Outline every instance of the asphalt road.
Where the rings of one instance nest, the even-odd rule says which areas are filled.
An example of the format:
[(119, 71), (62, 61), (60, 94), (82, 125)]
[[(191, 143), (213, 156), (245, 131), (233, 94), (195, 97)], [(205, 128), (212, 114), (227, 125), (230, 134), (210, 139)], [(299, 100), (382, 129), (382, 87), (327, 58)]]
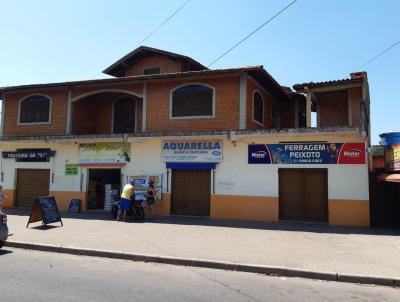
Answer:
[(305, 301), (309, 302), (316, 301), (377, 301), (382, 302), (387, 301), (400, 302), (400, 289), (386, 287), (357, 285), (345, 283), (320, 281), (295, 278), (274, 277), (248, 273), (147, 263), (50, 253), (4, 248), (0, 252), (0, 301), (4, 302), (23, 301), (59, 302), (68, 301), (124, 301), (246, 301), (293, 301), (298, 302)]

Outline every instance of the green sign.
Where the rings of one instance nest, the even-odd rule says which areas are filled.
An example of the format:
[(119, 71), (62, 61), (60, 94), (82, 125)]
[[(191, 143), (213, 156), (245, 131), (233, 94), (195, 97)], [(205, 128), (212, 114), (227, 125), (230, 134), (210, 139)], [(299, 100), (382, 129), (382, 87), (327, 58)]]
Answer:
[(65, 175), (72, 176), (78, 175), (79, 167), (79, 165), (73, 164), (66, 164), (65, 167)]
[(105, 164), (114, 163), (125, 163), (130, 162), (130, 155), (131, 147), (130, 143), (112, 142), (97, 142), (95, 143), (83, 143), (79, 144), (79, 149), (78, 154), (80, 163), (89, 164), (96, 163), (107, 163)]

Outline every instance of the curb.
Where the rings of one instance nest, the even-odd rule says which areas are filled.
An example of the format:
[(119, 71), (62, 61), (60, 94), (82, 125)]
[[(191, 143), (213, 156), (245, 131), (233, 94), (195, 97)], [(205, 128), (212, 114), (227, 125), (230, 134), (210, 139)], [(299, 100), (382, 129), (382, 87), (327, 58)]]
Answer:
[(267, 266), (263, 265), (247, 264), (219, 261), (215, 261), (191, 258), (171, 257), (153, 255), (126, 253), (114, 251), (88, 249), (82, 248), (37, 244), (25, 242), (11, 241), (6, 241), (5, 246), (15, 248), (68, 254), (126, 260), (157, 263), (184, 266), (198, 267), (214, 269), (219, 269), (244, 272), (255, 273), (274, 276), (297, 277), (302, 278), (353, 283), (381, 285), (382, 286), (400, 287), (400, 278), (390, 278), (378, 276), (345, 274), (341, 273), (305, 270), (278, 266)]

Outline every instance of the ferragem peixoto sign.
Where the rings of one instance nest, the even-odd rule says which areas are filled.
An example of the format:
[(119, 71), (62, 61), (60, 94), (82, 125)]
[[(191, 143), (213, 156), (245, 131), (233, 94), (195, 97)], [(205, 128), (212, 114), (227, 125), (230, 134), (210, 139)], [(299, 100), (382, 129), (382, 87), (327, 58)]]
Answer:
[(181, 141), (177, 140), (178, 141), (163, 141), (162, 144), (161, 156), (161, 160), (165, 162), (201, 162), (205, 163), (216, 162), (222, 162), (223, 151), (222, 148), (222, 141), (216, 140), (185, 140)]
[(286, 143), (284, 144), (254, 144), (248, 146), (248, 163), (251, 164), (365, 164), (366, 156), (365, 143)]

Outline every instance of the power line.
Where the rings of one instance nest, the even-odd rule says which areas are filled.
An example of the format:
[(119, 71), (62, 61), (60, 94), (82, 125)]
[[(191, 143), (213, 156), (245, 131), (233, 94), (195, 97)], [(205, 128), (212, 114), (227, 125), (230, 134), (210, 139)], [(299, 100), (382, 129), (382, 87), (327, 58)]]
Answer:
[(184, 3), (176, 10), (166, 19), (159, 25), (149, 34), (138, 44), (141, 44), (149, 38), (155, 33), (164, 25), (170, 20), (181, 10), (192, 0), (188, 0)]
[(378, 54), (362, 65), (355, 69), (355, 70), (359, 70), (373, 61), (387, 52), (399, 44), (400, 44), (400, 40), (398, 41)]
[(238, 42), (224, 53), (208, 65), (207, 67), (209, 67), (216, 63), (218, 61), (223, 57), (234, 49), (250, 37), (263, 27), (266, 25), (282, 13), (296, 2), (299, 0), (294, 0), (289, 4), (274, 15), (271, 17), (265, 22), (253, 31)]

